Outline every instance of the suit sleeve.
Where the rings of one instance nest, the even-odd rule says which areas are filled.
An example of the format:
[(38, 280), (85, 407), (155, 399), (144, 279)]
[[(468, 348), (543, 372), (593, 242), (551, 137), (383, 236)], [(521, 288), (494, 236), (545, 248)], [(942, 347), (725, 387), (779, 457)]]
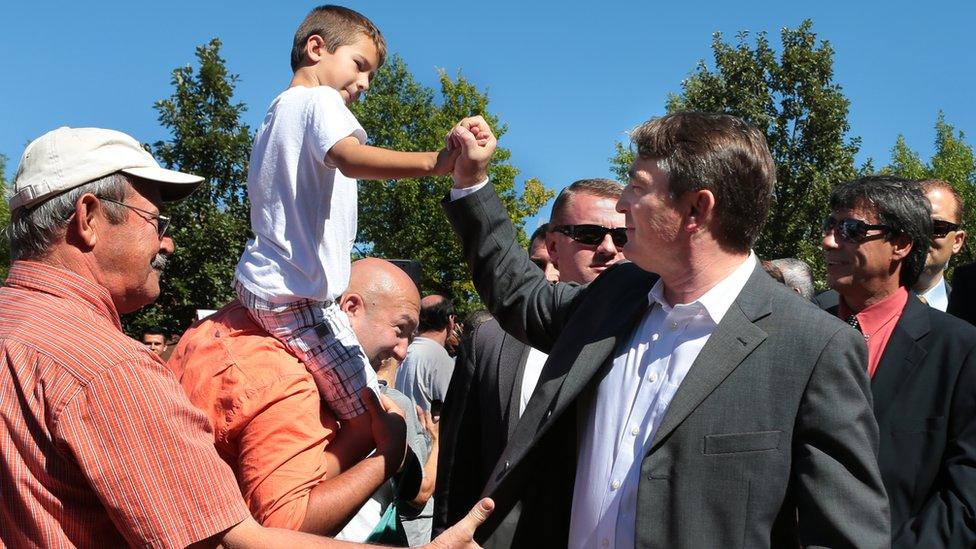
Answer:
[(585, 288), (574, 284), (548, 282), (540, 269), (530, 261), (527, 252), (518, 244), (515, 228), (510, 221), (506, 209), (490, 185), (456, 200), (445, 200), (444, 207), (448, 218), (460, 239), (476, 290), (504, 330), (524, 343), (548, 353), (570, 314), (585, 292)]
[(953, 391), (948, 424), (947, 444), (943, 454), (943, 461), (936, 486), (918, 513), (903, 525), (893, 536), (892, 548), (939, 547), (976, 547), (976, 351), (970, 347), (963, 363), (958, 380)]
[(794, 434), (794, 453), (793, 486), (796, 491), (798, 530), (801, 545), (805, 547), (846, 547), (875, 548), (888, 547), (890, 542), (890, 517), (888, 501), (877, 462), (879, 439), (878, 427), (873, 413), (871, 393), (865, 370), (867, 350), (855, 331), (841, 327), (828, 341), (808, 381), (800, 407)]
[(969, 264), (957, 268), (952, 280), (952, 288), (949, 294), (948, 303), (946, 312), (970, 323), (976, 325), (976, 307), (974, 307), (974, 301), (976, 301), (976, 296), (974, 296), (974, 283), (973, 279), (976, 274), (976, 264)]
[(479, 457), (476, 453), (480, 446), (477, 442), (480, 438), (477, 416), (480, 405), (478, 401), (478, 391), (472, 390), (476, 364), (473, 337), (460, 345), (454, 372), (444, 402), (441, 415), (437, 475), (435, 486), (432, 537), (435, 537), (466, 515), (467, 509), (459, 509), (468, 501), (477, 500), (480, 487), (471, 486), (470, 479), (477, 477), (471, 473)]

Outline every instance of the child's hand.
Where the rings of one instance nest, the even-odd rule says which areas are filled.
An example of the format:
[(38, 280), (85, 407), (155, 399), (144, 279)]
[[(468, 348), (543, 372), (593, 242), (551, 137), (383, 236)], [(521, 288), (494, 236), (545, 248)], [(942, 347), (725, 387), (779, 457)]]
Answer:
[(460, 147), (446, 147), (438, 152), (435, 165), (432, 171), (432, 175), (445, 175), (449, 174), (453, 171), (455, 163), (461, 151)]

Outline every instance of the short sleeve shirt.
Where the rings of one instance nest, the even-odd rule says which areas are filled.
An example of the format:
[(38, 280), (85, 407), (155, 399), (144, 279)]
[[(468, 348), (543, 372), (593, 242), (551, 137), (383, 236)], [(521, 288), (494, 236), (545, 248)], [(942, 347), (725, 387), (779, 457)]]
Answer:
[(267, 301), (281, 303), (303, 299), (321, 301), (334, 300), (347, 288), (350, 271), (350, 257), (357, 230), (357, 182), (326, 163), (326, 155), (337, 142), (351, 136), (365, 144), (367, 136), (336, 90), (326, 86), (308, 87), (297, 86), (288, 89), (273, 101), (255, 137), (248, 172), (247, 188), (251, 206), (251, 227), (255, 236), (247, 244), (234, 274), (248, 291)]
[(0, 514), (0, 544), (12, 547), (103, 547), (114, 546), (183, 547), (228, 529), (248, 517), (232, 473), (213, 450), (213, 439), (206, 417), (189, 403), (176, 381), (154, 353), (122, 332), (118, 315), (107, 290), (76, 274), (37, 262), (16, 261), (0, 294), (0, 490), (5, 511)]
[(416, 404), (425, 410), (430, 410), (432, 401), (444, 401), (453, 372), (455, 360), (448, 354), (444, 346), (433, 340), (418, 336), (410, 344), (404, 361), (397, 373), (396, 386)]
[(235, 473), (246, 504), (257, 521), (266, 526), (297, 530), (304, 521), (311, 489), (326, 479), (325, 447), (334, 437), (338, 426), (328, 410), (322, 406), (318, 390), (303, 364), (278, 341), (250, 319), (245, 308), (236, 300), (192, 327), (182, 337), (168, 364), (181, 383), (191, 402), (204, 411), (214, 430), (214, 443), (218, 452)]

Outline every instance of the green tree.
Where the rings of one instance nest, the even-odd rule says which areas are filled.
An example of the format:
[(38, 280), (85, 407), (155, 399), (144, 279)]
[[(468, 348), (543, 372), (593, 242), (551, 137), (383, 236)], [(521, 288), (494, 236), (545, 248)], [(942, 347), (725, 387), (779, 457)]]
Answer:
[[(908, 146), (903, 136), (899, 135), (893, 148), (891, 163), (881, 171), (912, 179), (941, 179), (951, 184), (963, 200), (965, 205), (962, 223), (964, 228), (976, 235), (976, 157), (972, 146), (966, 143), (964, 132), (955, 130), (952, 125), (946, 122), (944, 113), (940, 112), (935, 123), (935, 152), (928, 163), (924, 162), (918, 153)], [(971, 246), (967, 245), (960, 253), (955, 256), (951, 265), (972, 262), (976, 257)]]
[[(452, 296), (461, 314), (480, 306), (458, 243), (442, 210), (441, 201), (451, 186), (451, 177), (425, 177), (395, 181), (361, 181), (359, 189), (359, 227), (357, 244), (360, 251), (377, 257), (413, 259), (422, 263), (423, 293), (442, 292)], [(507, 130), (497, 116), (488, 112), (488, 97), (460, 75), (453, 79), (444, 72), (440, 73), (440, 101), (435, 103), (433, 90), (418, 83), (399, 56), (393, 56), (377, 73), (363, 102), (353, 106), (353, 111), (368, 133), (371, 144), (395, 150), (412, 151), (437, 150), (443, 146), (444, 137), (456, 122), (472, 114), (482, 114), (499, 137)], [(554, 194), (535, 179), (526, 180), (522, 194), (515, 191), (515, 179), (519, 171), (509, 163), (510, 151), (499, 146), (494, 155), (490, 176), (493, 185), (507, 207), (510, 218), (518, 228), (520, 239), (525, 242), (524, 219), (535, 214)]]
[(9, 208), (6, 197), (6, 157), (0, 154), (0, 231), (4, 231), (0, 238), (0, 283), (5, 279), (9, 270), (10, 262), (10, 254), (9, 241), (6, 237), (5, 230), (10, 220), (10, 215)]
[[(847, 121), (849, 102), (833, 79), (833, 48), (827, 40), (818, 42), (809, 19), (795, 29), (783, 28), (780, 33), (782, 46), (778, 56), (764, 33), (739, 32), (734, 45), (725, 42), (720, 32), (713, 35), (714, 69), (709, 68), (703, 59), (683, 83), (681, 94), (670, 94), (667, 104), (668, 113), (689, 110), (726, 113), (740, 116), (764, 132), (777, 168), (777, 183), (773, 205), (756, 247), (757, 254), (765, 258), (798, 257), (813, 265), (822, 274), (822, 258), (819, 249), (819, 224), (826, 212), (829, 193), (834, 185), (858, 176), (854, 158), (860, 146), (860, 138), (847, 138), (850, 127)], [(617, 175), (625, 177), (632, 155), (629, 149), (619, 145), (610, 165)]]
[(249, 234), (249, 206), (246, 193), (247, 166), (253, 137), (248, 126), (239, 121), (246, 105), (233, 102), (233, 93), (239, 76), (228, 73), (225, 61), (220, 55), (221, 41), (215, 39), (196, 48), (197, 68), (187, 65), (172, 71), (173, 95), (154, 104), (160, 124), (171, 132), (171, 139), (154, 143), (151, 151), (166, 167), (200, 175), (207, 180), (190, 198), (169, 207), (167, 213), (173, 217), (172, 235), (177, 245), (163, 279), (161, 296), (156, 303), (125, 318), (126, 331), (135, 336), (148, 326), (157, 325), (171, 332), (180, 333), (192, 322), (196, 308), (217, 308), (233, 298), (232, 282), (234, 269)]

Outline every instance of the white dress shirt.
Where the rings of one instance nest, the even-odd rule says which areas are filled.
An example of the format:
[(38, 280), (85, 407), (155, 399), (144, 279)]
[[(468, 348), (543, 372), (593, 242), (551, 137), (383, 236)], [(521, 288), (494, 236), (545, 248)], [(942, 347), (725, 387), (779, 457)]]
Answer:
[(527, 357), (522, 380), (518, 413), (519, 417), (523, 414), (528, 402), (532, 395), (537, 384), (548, 355), (534, 348), (530, 348), (529, 353)]
[(943, 275), (940, 279), (939, 283), (934, 286), (921, 295), (926, 301), (929, 306), (941, 311), (945, 313), (948, 303), (948, 296), (945, 278)]
[(569, 537), (570, 548), (630, 548), (635, 546), (636, 508), (641, 461), (648, 450), (674, 396), (698, 355), (750, 277), (758, 260), (751, 252), (749, 257), (729, 275), (692, 303), (672, 305), (665, 300), (663, 283), (660, 279), (648, 293), (649, 308), (631, 336), (618, 350), (611, 369), (595, 389), (581, 397), (578, 456)]

